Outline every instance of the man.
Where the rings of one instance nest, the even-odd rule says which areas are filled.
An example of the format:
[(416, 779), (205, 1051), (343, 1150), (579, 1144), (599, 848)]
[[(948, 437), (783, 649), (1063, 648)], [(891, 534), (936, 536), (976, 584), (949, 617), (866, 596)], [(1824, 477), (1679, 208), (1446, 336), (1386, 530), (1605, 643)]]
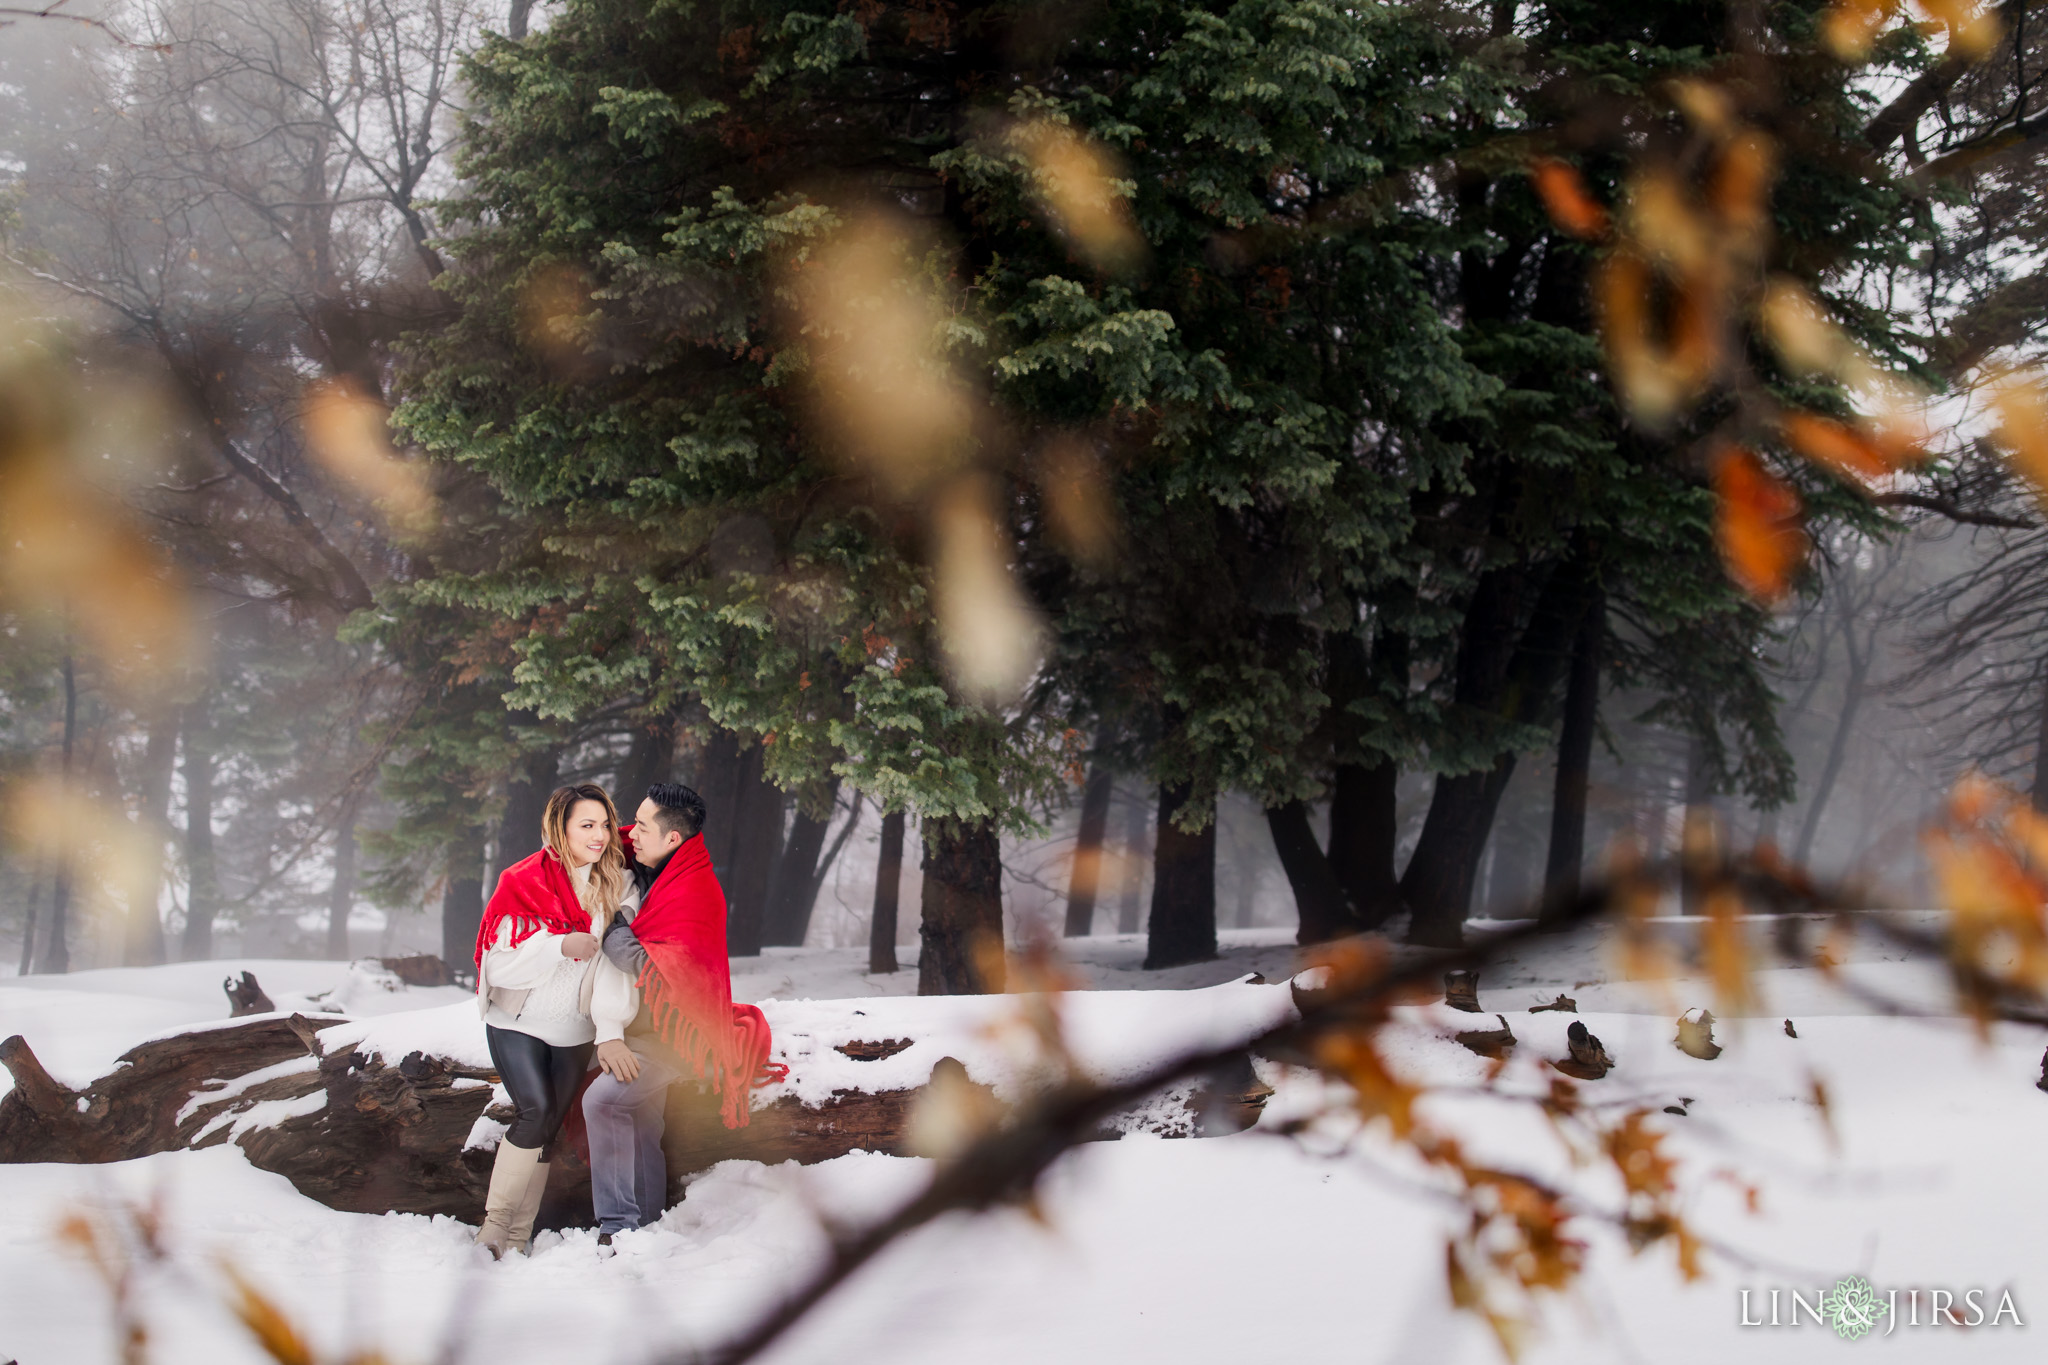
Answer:
[(622, 912), (603, 938), (604, 973), (592, 998), (600, 1074), (583, 1097), (600, 1246), (609, 1249), (615, 1234), (656, 1221), (666, 1207), (666, 1165), (662, 1150), (667, 1089), (678, 1080), (695, 1075), (720, 1095), (726, 1127), (747, 1123), (749, 1092), (765, 1066), (771, 1036), (758, 1008), (733, 1004), (725, 939), (726, 903), (701, 837), (706, 811), (699, 794), (679, 783), (652, 786), (625, 832), (632, 844), (640, 905), (630, 921)]

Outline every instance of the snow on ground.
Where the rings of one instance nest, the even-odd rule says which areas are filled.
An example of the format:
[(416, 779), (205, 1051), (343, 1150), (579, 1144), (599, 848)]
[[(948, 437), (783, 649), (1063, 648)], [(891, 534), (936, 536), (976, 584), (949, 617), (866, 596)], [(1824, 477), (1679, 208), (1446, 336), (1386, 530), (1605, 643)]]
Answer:
[[(18, 977), (0, 981), (0, 1037), (21, 1033), (54, 1078), (77, 1089), (109, 1070), (120, 1055), (141, 1041), (227, 1019), (230, 1009), (222, 981), (250, 970), (281, 1013), (340, 1013), (365, 1017), (474, 997), (458, 988), (409, 988), (371, 961), (359, 963), (274, 959), (222, 959), (143, 968), (109, 968), (52, 976)], [(11, 1078), (0, 1070), (0, 1095), (13, 1087)]]
[[(2048, 1096), (2037, 1089), (2043, 1033), (2002, 1027), (1984, 1044), (1958, 1022), (1887, 1019), (1806, 971), (1770, 974), (1766, 1016), (1719, 1022), (1722, 1058), (1699, 1062), (1672, 1047), (1672, 1005), (1712, 1004), (1699, 983), (1612, 985), (1592, 950), (1501, 967), (1481, 999), (1506, 1017), (1521, 1043), (1490, 1091), (1484, 1063), (1447, 1037), (1494, 1019), (1404, 1007), (1385, 1041), (1393, 1065), (1444, 1088), (1424, 1105), (1477, 1156), (1560, 1182), (1604, 1208), (1616, 1195), (1595, 1168), (1573, 1168), (1544, 1122), (1510, 1097), (1545, 1085), (1573, 1016), (1524, 1011), (1563, 989), (1618, 1063), (1583, 1093), (1613, 1106), (1685, 1104), (1686, 1115), (1657, 1115), (1691, 1190), (1687, 1215), (1735, 1256), (1709, 1255), (1706, 1280), (1682, 1284), (1666, 1248), (1633, 1259), (1613, 1230), (1589, 1224), (1590, 1266), (1582, 1292), (1555, 1307), (1526, 1359), (1539, 1364), (1801, 1362), (1850, 1348), (1822, 1328), (1742, 1328), (1739, 1289), (1813, 1292), (1854, 1271), (1881, 1287), (2011, 1290), (2026, 1327), (1971, 1331), (1904, 1327), (1852, 1354), (1902, 1361), (2010, 1362), (2038, 1357), (2036, 1315), (2048, 1311), (2048, 1244), (2031, 1227), (2048, 1203)], [(1189, 1142), (1134, 1136), (1071, 1153), (1046, 1183), (1042, 1223), (1013, 1210), (929, 1227), (870, 1267), (771, 1358), (822, 1365), (1046, 1362), (1491, 1362), (1501, 1358), (1489, 1332), (1448, 1306), (1441, 1247), (1454, 1213), (1419, 1191), (1407, 1155), (1327, 1118), (1299, 1142), (1260, 1133)], [(161, 1196), (178, 1274), (149, 1276), (142, 1301), (159, 1362), (232, 1365), (261, 1359), (221, 1309), (220, 1257), (246, 1272), (327, 1348), (380, 1345), (396, 1363), (432, 1360), (452, 1334), (468, 1360), (571, 1358), (635, 1363), (720, 1338), (794, 1283), (822, 1251), (818, 1220), (871, 1218), (914, 1190), (930, 1168), (918, 1160), (859, 1153), (810, 1168), (728, 1162), (696, 1178), (685, 1201), (600, 1262), (591, 1233), (542, 1234), (532, 1260), (480, 1265), (454, 1220), (333, 1213), (224, 1147), (102, 1167), (0, 1166), (0, 1358), (41, 1365), (114, 1359), (108, 1301), (74, 1251), (53, 1251), (52, 1229), (68, 1213)], [(883, 1068), (928, 1071), (937, 1044), (873, 1063), (847, 1063), (829, 1048), (852, 1037), (938, 1036), (974, 1070), (1002, 1071), (1009, 1000), (866, 1000), (859, 956), (782, 949), (741, 980), (781, 983), (769, 1015), (800, 1063), (796, 1087), (839, 1084), (834, 1068), (881, 1081)], [(215, 963), (0, 985), (0, 1031), (25, 1031), (40, 1055), (86, 1067), (89, 1049), (59, 1038), (76, 1030), (109, 1057), (147, 1035), (226, 1012), (218, 977), (248, 965), (280, 1004), (347, 984), (342, 963)], [(1068, 997), (1063, 1014), (1084, 1063), (1112, 1074), (1188, 1031), (1248, 1031), (1285, 1013), (1284, 989), (1229, 983), (1168, 997), (1113, 989)], [(330, 1030), (381, 1047), (469, 1037), (474, 1009), (435, 991), (383, 1000), (427, 1007)], [(1277, 984), (1295, 961), (1282, 935), (1254, 930), (1178, 985), (1207, 986), (1260, 969)], [(1082, 974), (1104, 987), (1132, 982), (1141, 945), (1107, 937), (1081, 944)], [(1267, 1066), (1279, 1086), (1267, 1122), (1309, 1112), (1324, 1096), (1319, 1082)], [(1887, 988), (1927, 986), (1908, 963), (1863, 960), (1848, 970)], [(1761, 1212), (1749, 1213), (1724, 1168), (1762, 1186)], [(1826, 1083), (1833, 1134), (1812, 1099), (1814, 1078)], [(870, 979), (895, 994), (915, 976)]]

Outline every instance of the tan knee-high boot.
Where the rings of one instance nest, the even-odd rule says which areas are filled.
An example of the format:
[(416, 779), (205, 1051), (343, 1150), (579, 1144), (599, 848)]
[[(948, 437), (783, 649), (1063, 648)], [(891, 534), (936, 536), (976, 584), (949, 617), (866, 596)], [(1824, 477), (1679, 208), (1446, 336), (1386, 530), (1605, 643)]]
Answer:
[(514, 1222), (525, 1199), (540, 1157), (540, 1148), (520, 1148), (502, 1140), (498, 1147), (487, 1195), (484, 1221), (475, 1238), (475, 1243), (488, 1249), (494, 1259), (500, 1259), (510, 1240)]
[(528, 1254), (534, 1226), (548, 1180), (549, 1165), (544, 1162), (534, 1165), (523, 1197), (511, 1222), (508, 1244), (509, 1248), (523, 1255)]

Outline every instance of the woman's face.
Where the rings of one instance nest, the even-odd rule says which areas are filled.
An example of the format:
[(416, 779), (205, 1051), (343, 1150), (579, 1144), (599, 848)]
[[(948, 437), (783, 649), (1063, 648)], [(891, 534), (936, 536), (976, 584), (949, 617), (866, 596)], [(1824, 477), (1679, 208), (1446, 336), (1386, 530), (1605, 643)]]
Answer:
[(605, 810), (601, 803), (589, 799), (577, 801), (570, 811), (567, 823), (567, 840), (571, 856), (577, 866), (584, 866), (596, 862), (605, 852), (611, 837)]

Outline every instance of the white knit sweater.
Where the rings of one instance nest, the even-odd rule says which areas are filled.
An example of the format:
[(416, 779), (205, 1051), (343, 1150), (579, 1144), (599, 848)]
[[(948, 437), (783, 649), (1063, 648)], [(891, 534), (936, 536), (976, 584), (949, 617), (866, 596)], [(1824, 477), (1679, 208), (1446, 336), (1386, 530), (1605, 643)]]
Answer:
[[(513, 924), (502, 923), (481, 965), (479, 991), (525, 991), (525, 998), (514, 1013), (492, 999), (483, 1014), (486, 1025), (526, 1033), (554, 1046), (566, 1047), (593, 1042), (596, 1030), (588, 1010), (585, 979), (594, 969), (594, 959), (570, 959), (560, 952), (564, 936), (539, 930), (512, 947)], [(587, 867), (572, 868), (579, 886), (588, 879)]]

